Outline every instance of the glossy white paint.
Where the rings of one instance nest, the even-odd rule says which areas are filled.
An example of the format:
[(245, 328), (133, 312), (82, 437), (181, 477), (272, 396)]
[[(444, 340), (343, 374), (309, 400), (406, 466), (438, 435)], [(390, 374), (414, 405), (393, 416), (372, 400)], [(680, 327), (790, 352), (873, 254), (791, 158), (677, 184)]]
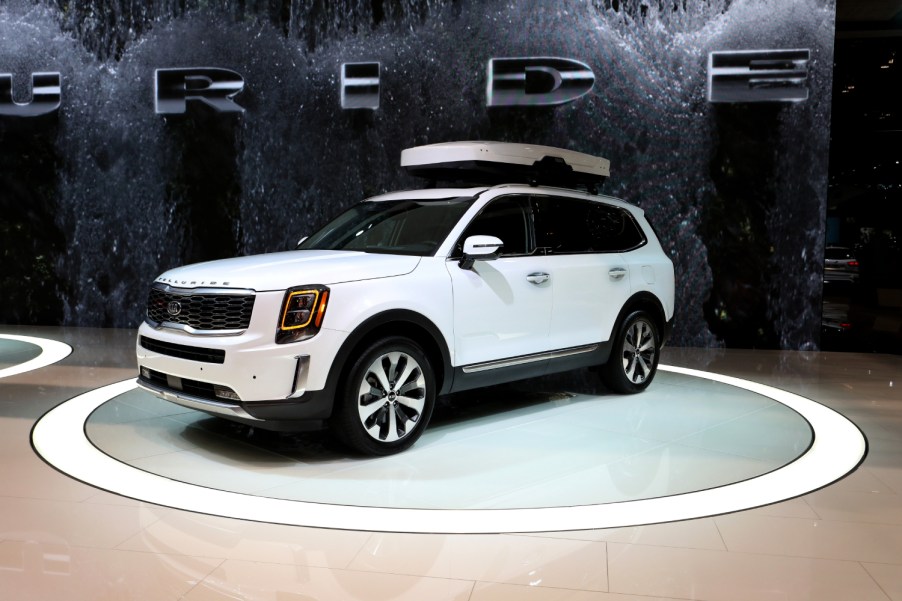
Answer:
[[(444, 269), (444, 261), (433, 257), (399, 257), (405, 259), (415, 259), (419, 266), (402, 277), (384, 277), (376, 279), (365, 279), (332, 285), (323, 327), (315, 337), (292, 344), (275, 344), (275, 334), (284, 296), (284, 291), (258, 293), (250, 326), (241, 336), (210, 337), (198, 336), (167, 328), (154, 329), (144, 322), (139, 329), (139, 334), (166, 342), (227, 350), (225, 363), (221, 365), (202, 363), (154, 353), (136, 344), (139, 365), (180, 377), (229, 386), (234, 389), (242, 400), (252, 402), (287, 398), (291, 392), (297, 355), (311, 356), (307, 382), (307, 390), (320, 390), (325, 386), (327, 377), (337, 354), (348, 333), (368, 319), (386, 311), (401, 309), (418, 313), (435, 324), (449, 342), (451, 348), (452, 314), (450, 280)], [(388, 255), (364, 255), (368, 257), (379, 257)], [(429, 291), (411, 295), (412, 291)]]
[(673, 315), (673, 308), (675, 300), (675, 292), (673, 284), (675, 275), (673, 265), (655, 237), (649, 235), (647, 244), (629, 253), (630, 273), (630, 285), (633, 293), (644, 291), (650, 292), (660, 299), (669, 320)]
[(632, 292), (628, 275), (631, 264), (623, 255), (616, 253), (600, 253), (557, 256), (549, 256), (549, 270), (552, 275), (554, 291), (554, 303), (552, 314), (550, 335), (552, 348), (565, 348), (607, 341), (611, 337), (618, 314)]
[[(345, 338), (347, 333), (325, 327), (317, 334), (315, 343), (310, 340), (294, 343), (287, 352), (287, 345), (275, 344), (276, 319), (263, 319), (267, 314), (260, 311), (262, 325), (253, 325), (244, 335), (232, 337), (201, 338), (176, 330), (164, 328), (156, 330), (144, 322), (139, 329), (139, 334), (160, 341), (202, 347), (212, 347), (226, 350), (225, 364), (218, 364), (197, 362), (164, 355), (148, 350), (137, 343), (135, 348), (139, 365), (174, 376), (231, 387), (244, 401), (261, 401), (287, 398), (291, 393), (298, 354), (312, 354), (307, 382), (309, 390), (319, 390), (324, 386), (331, 362)], [(270, 316), (277, 315), (284, 293), (266, 293), (278, 299)], [(266, 295), (258, 295), (258, 300)]]
[[(291, 394), (297, 356), (310, 355), (307, 391), (323, 390), (344, 338), (369, 319), (394, 310), (412, 311), (434, 325), (455, 367), (608, 341), (624, 302), (637, 291), (649, 291), (661, 300), (667, 320), (673, 317), (673, 267), (645, 221), (642, 210), (617, 199), (562, 189), (524, 185), (502, 185), (489, 188), (417, 190), (397, 192), (370, 199), (374, 202), (405, 199), (477, 197), (434, 255), (422, 257), (343, 251), (302, 250), (222, 260), (177, 268), (164, 273), (156, 280), (178, 288), (235, 288), (256, 291), (257, 297), (249, 329), (237, 336), (204, 336), (142, 324), (138, 333), (168, 343), (226, 350), (225, 365), (214, 365), (162, 355), (137, 346), (138, 365), (174, 376), (231, 387), (246, 402), (284, 399)], [(476, 262), (471, 269), (462, 269), (457, 263), (460, 252), (456, 245), (469, 223), (494, 199), (509, 195), (528, 196), (538, 194), (602, 201), (632, 212), (650, 242), (637, 250), (618, 254), (590, 254), (514, 256)], [(274, 344), (285, 292), (290, 287), (328, 285), (331, 293), (320, 333), (307, 340), (286, 344)], [(476, 153), (504, 161), (504, 156), (547, 156), (548, 148), (525, 145), (468, 143), (422, 147), (411, 161)], [(606, 160), (561, 150), (569, 160), (596, 174)]]
[(541, 352), (549, 349), (549, 332), (553, 295), (553, 285), (550, 281), (540, 284), (533, 284), (527, 279), (530, 274), (547, 272), (548, 257), (509, 257), (488, 261), (476, 261), (471, 270), (461, 269), (453, 259), (445, 263), (452, 282), (454, 303), (454, 365), (466, 365), (508, 357)]
[(316, 284), (329, 285), (344, 282), (376, 279), (401, 275), (411, 272), (419, 262), (419, 257), (344, 251), (301, 250), (231, 258), (179, 267), (161, 274), (156, 281), (166, 283), (178, 288), (232, 288), (253, 290), (257, 292), (282, 291), (290, 287)]

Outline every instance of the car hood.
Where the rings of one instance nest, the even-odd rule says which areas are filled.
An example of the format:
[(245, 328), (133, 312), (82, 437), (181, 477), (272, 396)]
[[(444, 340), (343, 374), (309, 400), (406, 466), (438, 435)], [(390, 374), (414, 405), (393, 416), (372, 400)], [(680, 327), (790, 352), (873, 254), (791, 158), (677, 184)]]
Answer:
[(180, 267), (164, 272), (154, 281), (181, 288), (204, 288), (209, 287), (250, 289), (258, 292), (280, 290), (299, 285), (330, 285), (343, 282), (399, 276), (411, 272), (418, 264), (421, 257), (344, 251), (312, 250), (299, 250), (219, 260)]

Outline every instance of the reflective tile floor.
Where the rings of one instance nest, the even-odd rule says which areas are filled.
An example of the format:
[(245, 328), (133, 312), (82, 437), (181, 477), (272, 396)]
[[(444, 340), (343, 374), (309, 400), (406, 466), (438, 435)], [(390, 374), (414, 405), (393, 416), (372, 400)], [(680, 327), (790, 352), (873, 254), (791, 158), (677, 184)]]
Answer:
[[(854, 421), (868, 437), (869, 454), (857, 471), (830, 486), (793, 499), (747, 511), (655, 525), (523, 534), (418, 534), (289, 526), (207, 515), (134, 500), (81, 483), (45, 464), (31, 447), (31, 428), (44, 413), (74, 396), (134, 376), (134, 331), (0, 327), (0, 334), (36, 336), (65, 342), (75, 349), (66, 359), (34, 371), (3, 377), (3, 368), (35, 358), (36, 349), (0, 338), (0, 591), (2, 599), (463, 599), (589, 600), (708, 599), (902, 599), (902, 393), (902, 356), (667, 349), (663, 363), (731, 375), (785, 389), (827, 405)], [(433, 508), (507, 508), (551, 504), (624, 502), (630, 498), (682, 493), (766, 474), (805, 452), (812, 435), (804, 420), (782, 405), (738, 389), (664, 372), (644, 396), (624, 398), (606, 394), (588, 373), (579, 372), (449, 399), (410, 456), (374, 461), (348, 456), (325, 435), (279, 436), (249, 430), (160, 403), (134, 390), (102, 403), (83, 427), (92, 444), (118, 459), (170, 479), (191, 479), (203, 486), (305, 501)], [(435, 496), (436, 481), (454, 483)]]

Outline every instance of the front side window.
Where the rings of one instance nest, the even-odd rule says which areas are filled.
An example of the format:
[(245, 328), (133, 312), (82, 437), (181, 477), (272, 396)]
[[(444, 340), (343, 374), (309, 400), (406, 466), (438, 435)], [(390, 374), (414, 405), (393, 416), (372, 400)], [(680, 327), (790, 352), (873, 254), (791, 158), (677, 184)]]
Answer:
[(434, 254), (438, 247), (474, 200), (471, 196), (458, 198), (435, 200), (412, 200), (364, 201), (352, 207), (305, 240), (298, 248), (302, 250), (344, 250), (377, 253), (429, 256)]
[(598, 252), (624, 252), (637, 248), (645, 243), (646, 239), (628, 211), (621, 208), (599, 202), (570, 198), (539, 196), (535, 198), (534, 209), (536, 245), (540, 252), (555, 254)]
[(498, 198), (490, 202), (473, 220), (460, 238), (456, 247), (456, 255), (461, 256), (463, 243), (468, 237), (476, 235), (487, 235), (499, 238), (503, 243), (501, 256), (512, 256), (528, 254), (532, 250), (529, 216), (529, 198), (525, 196), (511, 195)]

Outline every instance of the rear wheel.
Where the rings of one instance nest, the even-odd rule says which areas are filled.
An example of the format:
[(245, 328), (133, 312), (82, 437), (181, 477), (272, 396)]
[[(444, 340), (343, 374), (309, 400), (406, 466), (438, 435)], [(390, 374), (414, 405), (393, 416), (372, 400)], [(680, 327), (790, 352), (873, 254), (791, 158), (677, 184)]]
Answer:
[(387, 455), (403, 451), (415, 443), (425, 429), (433, 410), (435, 398), (435, 377), (425, 353), (411, 340), (400, 337), (389, 337), (377, 341), (364, 350), (353, 363), (338, 402), (332, 424), (335, 434), (350, 447), (369, 455)]
[(660, 338), (657, 325), (652, 317), (644, 311), (635, 311), (627, 316), (619, 329), (608, 361), (601, 370), (602, 378), (606, 386), (615, 392), (626, 394), (641, 392), (650, 384), (656, 374), (659, 357)]

